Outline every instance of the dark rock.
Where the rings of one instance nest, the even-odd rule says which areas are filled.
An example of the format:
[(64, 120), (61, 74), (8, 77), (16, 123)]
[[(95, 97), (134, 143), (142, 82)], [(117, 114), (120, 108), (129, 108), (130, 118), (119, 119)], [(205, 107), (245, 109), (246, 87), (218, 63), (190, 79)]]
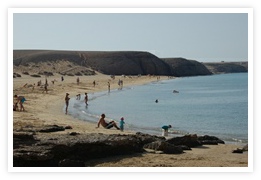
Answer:
[(74, 129), (72, 127), (68, 125), (68, 126), (63, 127), (66, 129)]
[(21, 77), (21, 75), (17, 73), (13, 73), (13, 77), (16, 78), (17, 77)]
[(216, 145), (219, 143), (221, 144), (225, 144), (226, 143), (222, 140), (221, 140), (218, 138), (214, 136), (205, 135), (203, 136), (199, 136), (198, 139), (201, 143), (201, 144)]
[(202, 146), (202, 145), (198, 140), (198, 138), (196, 134), (188, 134), (190, 135), (186, 135), (181, 137), (177, 137), (171, 138), (165, 141), (176, 146), (181, 145), (185, 145), (191, 148), (192, 147)]
[(95, 133), (91, 134), (78, 134), (77, 136), (73, 136), (64, 134), (50, 134), (49, 136), (40, 134), (36, 135), (38, 140), (34, 144), (30, 144), (30, 146), (24, 146), (19, 148), (14, 147), (14, 159), (13, 166), (37, 167), (54, 166), (66, 166), (65, 164), (61, 164), (63, 159), (68, 159), (73, 161), (71, 165), (78, 161), (86, 161), (91, 159), (107, 157), (119, 155), (124, 155), (144, 152), (143, 146), (146, 142), (151, 142), (157, 138), (155, 137), (151, 137), (148, 135), (121, 135), (113, 134), (109, 135), (105, 134), (98, 134)]
[(162, 151), (167, 154), (179, 154), (183, 153), (183, 149), (180, 147), (179, 146), (175, 146), (167, 142), (161, 141), (158, 141), (150, 143), (144, 145), (144, 148), (152, 149), (156, 151)]
[(143, 142), (145, 144), (157, 141), (165, 141), (166, 139), (165, 137), (157, 136), (148, 134), (140, 133), (142, 132), (137, 132), (136, 135), (138, 137), (142, 140), (140, 141)]
[(233, 150), (232, 153), (243, 153), (243, 150), (241, 149), (235, 149), (237, 150)]
[(63, 159), (65, 160), (61, 160), (58, 165), (60, 167), (85, 167), (85, 163), (82, 161), (67, 159)]
[(29, 146), (36, 143), (37, 141), (34, 137), (35, 133), (29, 132), (14, 132), (13, 135), (13, 146), (14, 148), (18, 148), (24, 146)]
[(199, 142), (203, 145), (218, 145), (218, 142), (215, 140), (202, 140)]
[(66, 129), (64, 127), (56, 125), (49, 125), (45, 127), (43, 127), (45, 128), (38, 131), (41, 132), (47, 132), (45, 133), (52, 132), (63, 131)]
[(41, 75), (35, 74), (29, 76), (33, 77), (41, 77)]
[(185, 145), (179, 145), (177, 146), (184, 150), (193, 150), (191, 148)]
[(81, 134), (76, 132), (72, 132), (68, 134), (72, 136), (78, 135)]

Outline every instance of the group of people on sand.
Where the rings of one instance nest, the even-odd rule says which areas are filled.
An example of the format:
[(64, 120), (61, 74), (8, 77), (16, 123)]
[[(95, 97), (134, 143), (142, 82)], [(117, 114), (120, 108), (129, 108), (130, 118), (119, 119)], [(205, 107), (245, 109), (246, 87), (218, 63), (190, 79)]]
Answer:
[[(96, 128), (99, 128), (101, 124), (105, 129), (109, 129), (113, 127), (114, 127), (119, 130), (123, 131), (124, 129), (124, 124), (125, 124), (123, 116), (122, 119), (121, 117), (119, 128), (117, 125), (115, 122), (115, 121), (106, 122), (105, 119), (105, 114), (101, 114), (101, 116), (98, 123)], [(66, 107), (65, 110), (65, 114), (68, 114), (68, 109), (70, 97), (68, 96), (71, 94), (67, 93), (66, 94), (65, 99), (65, 103)], [(85, 98), (84, 100), (87, 107), (88, 104), (88, 95), (89, 94), (85, 93)], [(79, 94), (78, 95), (77, 93), (76, 98), (79, 99)]]
[[(65, 110), (65, 114), (68, 114), (68, 109), (70, 97), (68, 96), (71, 94), (67, 93), (66, 92), (65, 99), (65, 103), (66, 107)], [(88, 105), (88, 93), (85, 93), (84, 101), (86, 106)], [(81, 98), (81, 94), (77, 94), (76, 96), (76, 100), (80, 100)]]

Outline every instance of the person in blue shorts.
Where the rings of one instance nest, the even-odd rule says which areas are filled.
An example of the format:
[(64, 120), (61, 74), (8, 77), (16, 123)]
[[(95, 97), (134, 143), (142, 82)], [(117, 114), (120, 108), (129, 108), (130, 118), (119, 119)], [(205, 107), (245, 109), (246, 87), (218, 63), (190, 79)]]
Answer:
[(105, 114), (102, 114), (100, 119), (99, 120), (99, 121), (96, 128), (100, 128), (99, 127), (101, 124), (105, 129), (109, 129), (113, 127), (114, 127), (119, 130), (121, 129), (116, 125), (117, 124), (113, 121), (110, 121), (108, 124), (105, 120)]

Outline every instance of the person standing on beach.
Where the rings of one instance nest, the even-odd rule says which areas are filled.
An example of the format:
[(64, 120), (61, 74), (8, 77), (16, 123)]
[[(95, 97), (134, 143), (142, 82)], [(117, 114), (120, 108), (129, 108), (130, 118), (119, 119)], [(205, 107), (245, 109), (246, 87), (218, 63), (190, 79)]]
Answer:
[(47, 87), (48, 85), (49, 84), (45, 83), (43, 92), (43, 94), (45, 90), (47, 94), (48, 91)]
[(88, 95), (89, 94), (85, 93), (85, 101), (86, 107), (88, 104)]
[(113, 121), (110, 121), (108, 124), (105, 120), (105, 114), (101, 114), (101, 116), (98, 123), (96, 128), (100, 128), (99, 127), (101, 124), (105, 129), (109, 129), (113, 127), (114, 127), (119, 130), (121, 129), (116, 125), (117, 124)]
[(124, 123), (124, 118), (122, 117), (120, 121), (120, 130), (123, 131), (124, 130), (124, 126), (125, 122)]
[(68, 112), (69, 101), (70, 99), (69, 97), (69, 93), (66, 93), (65, 100), (66, 107), (65, 112), (66, 110), (65, 114), (69, 113)]
[(78, 76), (76, 82), (77, 80), (77, 85), (79, 85), (80, 79), (79, 81), (79, 77)]
[(108, 80), (108, 92), (110, 92), (110, 82)]

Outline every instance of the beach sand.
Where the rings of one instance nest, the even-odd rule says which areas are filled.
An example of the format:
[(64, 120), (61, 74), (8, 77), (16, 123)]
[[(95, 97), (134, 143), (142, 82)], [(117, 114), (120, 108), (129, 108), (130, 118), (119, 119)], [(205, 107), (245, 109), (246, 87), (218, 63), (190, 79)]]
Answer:
[[(157, 80), (157, 77), (148, 76), (134, 77), (128, 77), (116, 76), (114, 80), (109, 76), (101, 74), (90, 76), (79, 76), (81, 84), (77, 85), (76, 76), (65, 76), (63, 83), (61, 80), (61, 75), (57, 74), (53, 76), (48, 77), (48, 93), (42, 91), (45, 90), (38, 86), (32, 87), (31, 85), (35, 84), (35, 86), (40, 79), (44, 85), (45, 77), (37, 78), (26, 75), (13, 79), (13, 94), (25, 96), (26, 100), (24, 104), (26, 112), (13, 111), (13, 130), (18, 131), (24, 128), (32, 126), (36, 127), (40, 127), (44, 125), (55, 125), (53, 124), (64, 126), (68, 125), (74, 128), (70, 130), (55, 132), (58, 133), (66, 133), (70, 132), (89, 133), (120, 134), (130, 134), (136, 132), (126, 131), (122, 132), (115, 129), (96, 128), (97, 124), (79, 120), (69, 115), (65, 114), (64, 109), (65, 103), (64, 99), (66, 93), (69, 93), (71, 98), (75, 98), (77, 94), (82, 94), (82, 100), (85, 92), (90, 93), (102, 91), (106, 91), (108, 88), (107, 84), (110, 80), (111, 89), (117, 89), (119, 77), (124, 80), (124, 86), (137, 85), (142, 85)], [(156, 152), (149, 151), (146, 153), (124, 156), (111, 157), (89, 161), (89, 166), (96, 167), (96, 166), (103, 167), (248, 167), (248, 152), (244, 152), (243, 154), (231, 153), (234, 149), (243, 147), (243, 144), (221, 144), (217, 145), (207, 145), (187, 151), (185, 153), (176, 155), (170, 154), (163, 154)], [(169, 77), (161, 77), (160, 80), (166, 79)], [(96, 83), (96, 87), (92, 84), (95, 79)], [(56, 81), (52, 84), (52, 80)]]

